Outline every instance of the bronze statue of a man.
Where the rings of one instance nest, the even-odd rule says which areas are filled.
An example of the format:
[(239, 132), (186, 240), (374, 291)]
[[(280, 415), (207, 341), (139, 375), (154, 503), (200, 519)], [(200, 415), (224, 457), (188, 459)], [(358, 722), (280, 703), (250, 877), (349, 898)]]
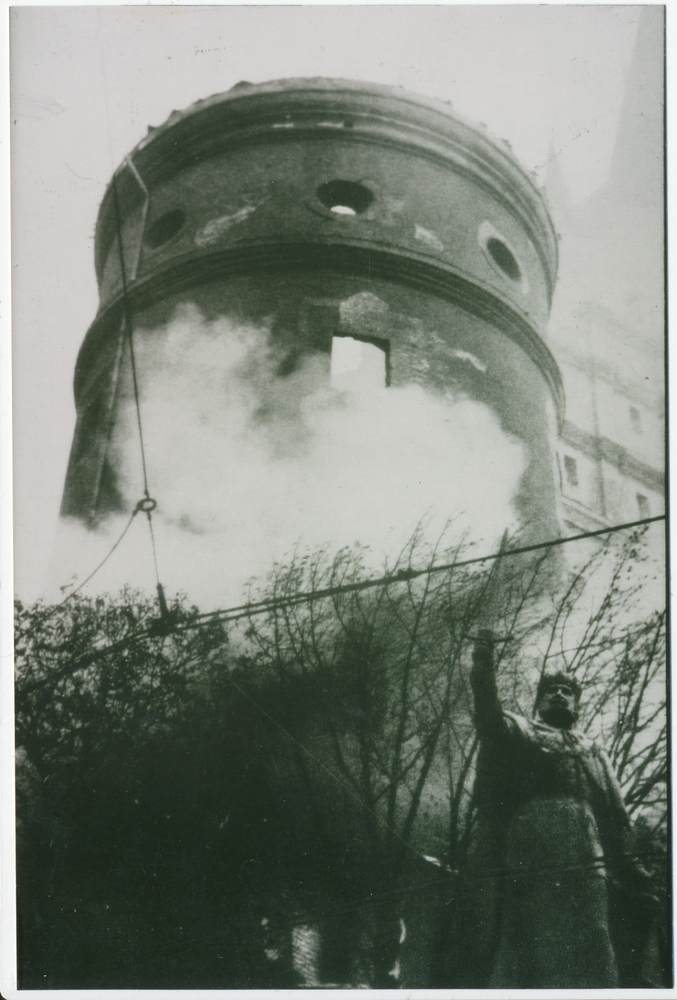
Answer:
[(585, 736), (574, 731), (581, 691), (576, 679), (564, 673), (544, 674), (538, 686), (533, 720), (502, 710), (497, 691), (494, 668), (494, 642), (490, 632), (482, 632), (475, 644), (471, 677), (480, 747), (475, 786), (489, 864), (485, 869), (497, 890), (494, 937), (490, 961), (489, 988), (610, 988), (620, 985), (610, 923), (607, 885), (612, 881), (621, 882), (634, 897), (648, 893), (648, 875), (631, 854), (631, 826), (619, 786), (606, 754)]

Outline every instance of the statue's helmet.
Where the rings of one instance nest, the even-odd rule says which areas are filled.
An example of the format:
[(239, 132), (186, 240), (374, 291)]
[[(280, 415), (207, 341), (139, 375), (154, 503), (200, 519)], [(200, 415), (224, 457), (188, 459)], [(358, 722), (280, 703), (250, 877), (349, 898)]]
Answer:
[(545, 692), (554, 685), (559, 684), (565, 684), (569, 686), (573, 692), (577, 710), (579, 705), (582, 693), (582, 688), (579, 682), (572, 673), (561, 669), (546, 671), (542, 673), (538, 683), (534, 704), (534, 714), (536, 712), (542, 697)]

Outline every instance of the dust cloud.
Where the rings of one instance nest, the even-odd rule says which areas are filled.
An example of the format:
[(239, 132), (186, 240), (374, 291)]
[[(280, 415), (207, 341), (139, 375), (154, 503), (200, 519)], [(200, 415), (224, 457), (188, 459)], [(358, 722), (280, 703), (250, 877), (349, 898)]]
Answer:
[[(280, 375), (283, 356), (267, 325), (238, 325), (226, 317), (207, 323), (195, 306), (182, 305), (169, 323), (159, 329), (137, 329), (135, 345), (149, 490), (158, 503), (153, 518), (159, 576), (169, 596), (182, 591), (204, 611), (241, 602), (246, 581), (264, 575), (296, 550), (327, 545), (331, 552), (358, 542), (370, 548), (369, 563), (378, 573), (387, 558), (391, 564), (421, 522), (427, 542), (453, 545), (463, 537), (490, 553), (505, 530), (519, 527), (512, 502), (526, 463), (523, 445), (502, 431), (497, 417), (487, 406), (459, 395), (436, 395), (415, 384), (402, 388), (375, 384), (349, 355), (343, 373), (322, 353), (306, 355), (289, 374)], [(136, 414), (130, 390), (120, 401), (112, 445), (121, 493), (129, 501), (129, 512), (90, 532), (72, 521), (63, 523), (52, 564), (52, 600), (57, 596), (57, 585), (82, 581), (108, 552), (121, 533), (134, 506), (144, 493)], [(125, 583), (153, 592), (156, 578), (146, 516), (138, 514), (118, 548), (82, 592), (117, 592)]]

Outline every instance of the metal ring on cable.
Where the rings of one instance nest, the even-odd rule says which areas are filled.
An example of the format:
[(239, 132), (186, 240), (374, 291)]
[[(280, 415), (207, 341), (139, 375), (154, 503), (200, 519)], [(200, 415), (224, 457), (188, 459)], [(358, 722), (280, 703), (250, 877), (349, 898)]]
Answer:
[(148, 514), (155, 510), (157, 506), (157, 502), (153, 498), (146, 496), (138, 502), (136, 507), (136, 511), (144, 512)]

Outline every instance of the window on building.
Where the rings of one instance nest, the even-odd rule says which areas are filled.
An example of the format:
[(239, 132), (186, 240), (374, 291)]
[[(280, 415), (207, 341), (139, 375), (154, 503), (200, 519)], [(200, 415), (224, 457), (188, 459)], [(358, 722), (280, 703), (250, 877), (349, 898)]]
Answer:
[(564, 457), (564, 466), (567, 484), (573, 487), (577, 487), (579, 483), (577, 464), (576, 460), (572, 456), (566, 455)]
[(338, 388), (354, 390), (370, 390), (385, 387), (388, 383), (388, 360), (387, 341), (377, 342), (362, 340), (348, 336), (333, 336), (331, 350), (331, 383)]
[(631, 425), (634, 432), (638, 434), (642, 432), (642, 427), (641, 414), (638, 408), (634, 406), (630, 406), (629, 410)]
[(650, 510), (648, 498), (644, 494), (637, 493), (636, 497), (639, 515), (640, 518), (645, 518), (650, 516)]

